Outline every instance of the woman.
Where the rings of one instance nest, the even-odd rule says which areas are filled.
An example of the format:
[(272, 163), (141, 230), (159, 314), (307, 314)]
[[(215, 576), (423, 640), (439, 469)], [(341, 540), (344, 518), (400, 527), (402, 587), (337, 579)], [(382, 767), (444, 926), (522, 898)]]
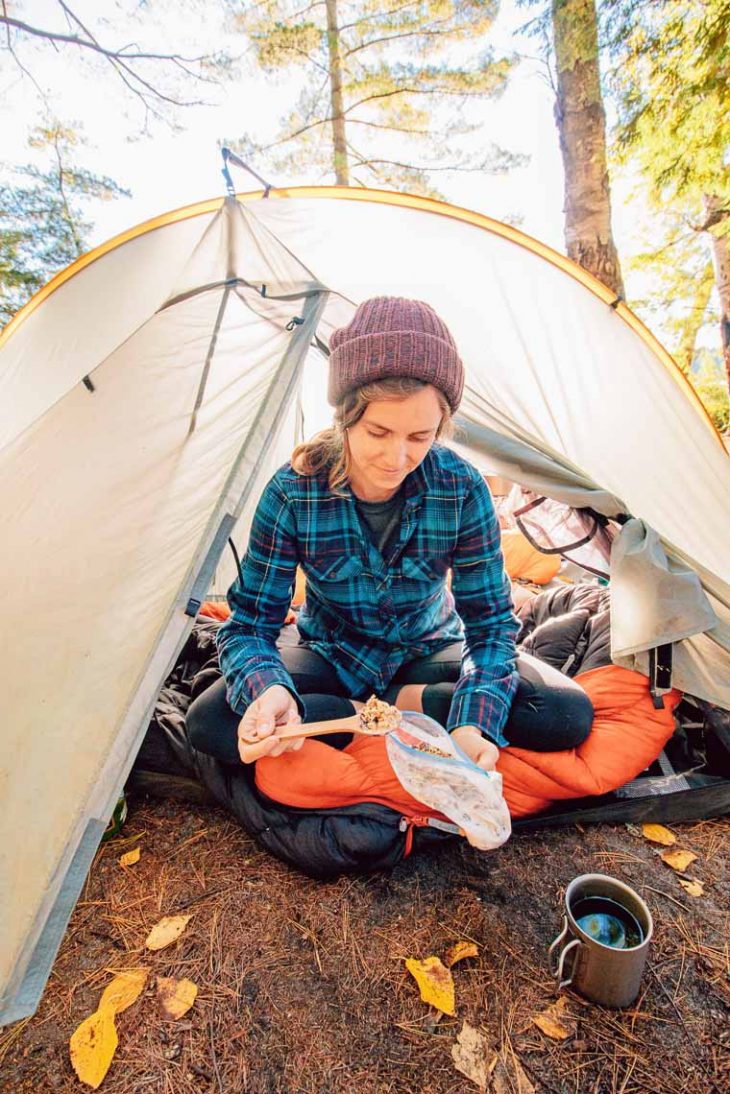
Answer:
[[(436, 441), (448, 433), (463, 391), (464, 371), (452, 335), (430, 306), (420, 301), (381, 297), (363, 302), (349, 325), (334, 332), (331, 341), (329, 400), (335, 407), (334, 425), (294, 451), (291, 461), (273, 476), (259, 501), (239, 579), (228, 592), (232, 616), (219, 630), (217, 641), (223, 677), (191, 704), (187, 725), (193, 746), (229, 761), (247, 760), (247, 750), (238, 733), (266, 740), (272, 757), (302, 746), (303, 740), (278, 740), (275, 729), (287, 723), (348, 715), (373, 692), (404, 709), (420, 709), (442, 722), (469, 756), (486, 770), (495, 767), (499, 748), (509, 744), (545, 751), (575, 747), (589, 734), (593, 713), (589, 699), (577, 684), (528, 655), (515, 653), (517, 626), (501, 552), (499, 528), (489, 491), (478, 470)], [(299, 645), (277, 645), (299, 564), (307, 576), (306, 601), (298, 617)], [(351, 738), (324, 739), (340, 748)]]

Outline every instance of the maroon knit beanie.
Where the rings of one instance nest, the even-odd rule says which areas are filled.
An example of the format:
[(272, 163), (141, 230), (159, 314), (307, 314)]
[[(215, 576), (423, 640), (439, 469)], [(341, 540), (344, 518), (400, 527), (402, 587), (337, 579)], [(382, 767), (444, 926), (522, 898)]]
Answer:
[(361, 303), (349, 324), (334, 331), (330, 339), (329, 382), (328, 397), (330, 404), (337, 405), (346, 393), (371, 382), (387, 378), (406, 377), (424, 381), (440, 389), (446, 397), (453, 413), (460, 403), (464, 384), (464, 370), (452, 336), (445, 324), (428, 304), (421, 301), (392, 297), (376, 297)]

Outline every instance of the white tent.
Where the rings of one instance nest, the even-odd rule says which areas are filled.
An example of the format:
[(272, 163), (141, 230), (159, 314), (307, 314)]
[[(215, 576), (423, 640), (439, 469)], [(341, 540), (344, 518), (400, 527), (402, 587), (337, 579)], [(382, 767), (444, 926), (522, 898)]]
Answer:
[(659, 344), (615, 295), (573, 263), (512, 228), (450, 205), (391, 193), (323, 187), (249, 194), (185, 208), (143, 224), (82, 258), (43, 289), (0, 336), (0, 493), (4, 515), (1, 554), (6, 591), (6, 640), (3, 651), (0, 842), (3, 942), (0, 958), (1, 1021), (10, 1021), (34, 1010), (95, 848), (142, 739), (156, 696), (208, 591), (223, 591), (230, 575), (215, 569), (232, 528), (241, 547), (252, 507), (268, 477), (325, 407), (326, 340), (362, 300), (379, 293), (415, 297), (431, 302), (455, 334), (468, 372), (460, 444), (474, 461), (538, 491), (613, 516), (630, 513), (612, 552), (613, 657), (622, 664), (644, 668), (647, 648), (675, 641), (674, 682), (694, 694), (730, 708), (729, 458), (689, 384)]

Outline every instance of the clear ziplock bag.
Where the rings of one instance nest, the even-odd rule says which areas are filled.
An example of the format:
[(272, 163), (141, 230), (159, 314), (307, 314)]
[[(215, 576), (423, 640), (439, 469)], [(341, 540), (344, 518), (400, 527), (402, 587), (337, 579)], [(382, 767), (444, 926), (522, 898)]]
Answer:
[(386, 745), (388, 756), (399, 781), (413, 797), (441, 813), (461, 828), (470, 844), (481, 850), (492, 850), (502, 845), (511, 835), (511, 820), (503, 795), (501, 774), (494, 771), (485, 771), (473, 763), (442, 726), (426, 715), (416, 712), (404, 712), (401, 726), (386, 735)]

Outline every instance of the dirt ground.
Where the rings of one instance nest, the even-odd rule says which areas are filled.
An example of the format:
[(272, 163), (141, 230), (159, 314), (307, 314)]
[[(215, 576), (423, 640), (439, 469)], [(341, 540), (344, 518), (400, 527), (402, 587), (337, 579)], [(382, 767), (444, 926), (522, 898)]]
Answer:
[[(145, 993), (117, 1019), (119, 1047), (100, 1089), (108, 1094), (212, 1092), (270, 1094), (469, 1094), (480, 1088), (456, 1070), (451, 1051), (465, 1020), (490, 1043), (485, 1059), (501, 1053), (487, 1086), (497, 1094), (602, 1094), (723, 1092), (730, 1091), (730, 969), (728, 922), (730, 886), (730, 820), (673, 826), (680, 847), (699, 855), (687, 872), (704, 883), (704, 896), (690, 897), (653, 846), (632, 826), (601, 826), (516, 835), (500, 851), (482, 855), (461, 841), (406, 860), (389, 874), (325, 883), (308, 880), (264, 854), (227, 815), (211, 807), (142, 799), (132, 802), (123, 832), (99, 850), (36, 1016), (0, 1031), (0, 1090), (5, 1092), (84, 1091), (69, 1062), (68, 1040), (77, 1025), (93, 1011), (114, 972), (143, 965), (152, 970)], [(565, 1021), (571, 1034), (562, 1042), (547, 1037), (531, 1020), (557, 999), (545, 952), (559, 928), (562, 892), (571, 878), (582, 872), (606, 872), (639, 890), (655, 916), (655, 939), (639, 999), (625, 1011), (602, 1009), (568, 992)], [(442, 1017), (423, 1002), (403, 959), (441, 955), (459, 939), (476, 942), (480, 954), (455, 964), (456, 1018)], [(193, 1007), (176, 1022), (162, 1017), (154, 984), (159, 976), (191, 978), (200, 989)], [(191, 914), (185, 933), (171, 947), (152, 953), (142, 946), (149, 930), (163, 915)], [(140, 846), (140, 862), (122, 869), (120, 854)]]

